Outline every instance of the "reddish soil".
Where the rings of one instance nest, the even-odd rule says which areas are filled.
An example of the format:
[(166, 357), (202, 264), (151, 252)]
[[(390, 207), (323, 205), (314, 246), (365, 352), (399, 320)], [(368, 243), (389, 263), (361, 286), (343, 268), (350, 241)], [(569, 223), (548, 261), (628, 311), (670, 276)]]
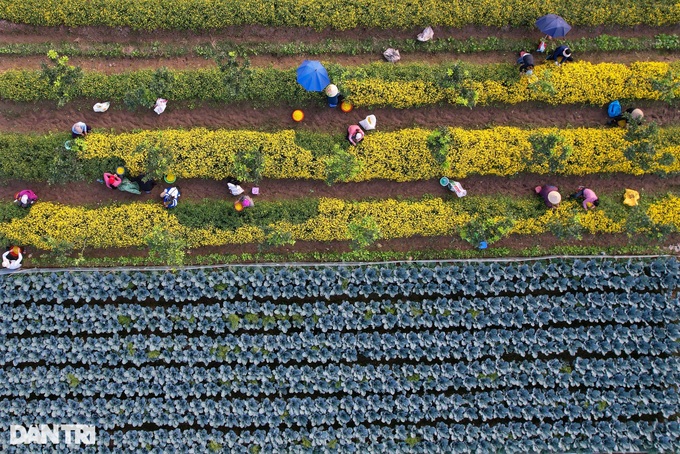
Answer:
[[(209, 103), (168, 103), (168, 107), (162, 115), (157, 115), (151, 109), (131, 112), (115, 102), (106, 113), (93, 112), (92, 107), (97, 100), (72, 102), (60, 110), (55, 102), (19, 103), (0, 101), (0, 131), (11, 131), (25, 133), (68, 132), (75, 121), (84, 121), (95, 129), (113, 130), (118, 132), (145, 129), (192, 128), (196, 127), (258, 130), (301, 129), (334, 134), (345, 134), (347, 126), (360, 120), (371, 114), (376, 115), (378, 129), (384, 131), (413, 127), (435, 128), (439, 126), (449, 126), (471, 128), (483, 128), (497, 125), (525, 127), (602, 127), (607, 120), (605, 107), (569, 105), (550, 106), (542, 103), (525, 103), (516, 105), (480, 106), (473, 109), (450, 105), (410, 109), (378, 108), (374, 109), (358, 108), (347, 114), (337, 109), (330, 109), (322, 105), (296, 106), (304, 109), (305, 120), (296, 124), (291, 118), (292, 107), (283, 105), (261, 108), (254, 107), (248, 104), (224, 105)], [(680, 110), (663, 103), (655, 102), (641, 102), (637, 104), (645, 111), (646, 117), (662, 125), (680, 124)]]
[[(174, 58), (156, 58), (152, 59), (134, 58), (114, 58), (106, 59), (100, 58), (74, 57), (70, 59), (71, 63), (89, 71), (96, 71), (110, 74), (143, 69), (153, 69), (163, 67), (179, 70), (215, 67), (214, 60), (196, 56), (186, 56)], [(279, 69), (288, 69), (297, 67), (305, 59), (318, 60), (348, 66), (356, 66), (385, 61), (380, 53), (354, 55), (334, 54), (282, 56), (260, 55), (250, 57), (252, 65), (258, 67), (271, 67)], [(452, 53), (411, 53), (401, 52), (401, 63), (426, 62), (430, 64), (438, 64), (457, 60), (473, 63), (483, 64), (509, 62), (514, 63), (516, 57), (515, 53), (507, 52)], [(673, 62), (680, 59), (680, 55), (676, 53), (658, 52), (619, 52), (617, 53), (590, 53), (577, 55), (578, 60), (594, 63), (610, 62), (627, 64), (640, 61)], [(31, 56), (19, 57), (11, 56), (0, 59), (0, 71), (15, 69), (39, 69), (46, 60), (45, 56)]]
[[(415, 38), (422, 28), (402, 30), (388, 29), (360, 28), (342, 31), (334, 30), (316, 31), (310, 28), (270, 27), (256, 25), (250, 26), (236, 26), (202, 32), (178, 31), (135, 31), (125, 27), (39, 27), (0, 21), (0, 39), (5, 43), (28, 42), (113, 42), (126, 43), (149, 42), (170, 42), (189, 45), (211, 41), (230, 40), (237, 43), (270, 41), (293, 42), (320, 42), (329, 39), (398, 39)], [(433, 27), (435, 38), (449, 38), (462, 39), (495, 36), (502, 38), (524, 38), (528, 36), (535, 36), (537, 40), (542, 36), (536, 28), (524, 28), (467, 26), (462, 28), (440, 27)], [(647, 37), (662, 33), (667, 34), (680, 34), (680, 24), (672, 26), (656, 27), (642, 25), (631, 27), (608, 26), (588, 27), (573, 27), (569, 34), (569, 38), (593, 37), (605, 34), (624, 37)]]
[[(624, 188), (633, 188), (643, 193), (656, 193), (668, 191), (680, 191), (680, 176), (661, 178), (652, 175), (636, 176), (621, 174), (551, 177), (528, 174), (523, 174), (513, 177), (473, 176), (459, 180), (470, 195), (489, 195), (500, 194), (512, 196), (531, 196), (534, 186), (546, 183), (557, 185), (565, 196), (582, 184), (601, 194), (622, 194)], [(259, 183), (260, 193), (254, 200), (279, 200), (303, 197), (332, 197), (353, 200), (372, 198), (418, 198), (427, 194), (455, 198), (454, 194), (441, 187), (437, 179), (402, 183), (380, 180), (357, 183), (341, 183), (330, 186), (321, 181), (305, 180), (265, 180)], [(41, 200), (73, 205), (90, 205), (141, 200), (158, 200), (164, 185), (159, 185), (149, 194), (137, 195), (110, 189), (99, 183), (76, 182), (65, 185), (53, 185), (15, 180), (8, 180), (0, 189), (0, 200), (11, 200), (18, 191), (28, 188), (34, 190)], [(177, 181), (182, 190), (182, 200), (223, 199), (234, 199), (227, 190), (226, 181), (188, 179)], [(242, 184), (249, 193), (251, 184)]]

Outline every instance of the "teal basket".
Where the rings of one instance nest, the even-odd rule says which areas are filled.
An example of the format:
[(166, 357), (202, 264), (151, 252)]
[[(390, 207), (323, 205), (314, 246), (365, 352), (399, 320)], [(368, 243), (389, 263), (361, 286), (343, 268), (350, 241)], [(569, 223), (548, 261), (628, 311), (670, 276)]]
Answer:
[(439, 181), (441, 186), (443, 187), (447, 187), (448, 186), (450, 182), (448, 178), (446, 177), (441, 177)]

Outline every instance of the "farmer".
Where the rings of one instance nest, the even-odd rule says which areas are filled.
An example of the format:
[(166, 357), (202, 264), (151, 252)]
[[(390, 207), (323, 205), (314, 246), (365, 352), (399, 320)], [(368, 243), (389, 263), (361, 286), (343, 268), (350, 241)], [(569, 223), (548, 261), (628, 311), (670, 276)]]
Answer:
[(179, 186), (175, 187), (165, 188), (160, 195), (163, 200), (163, 204), (165, 208), (169, 209), (176, 208), (180, 195)]
[(325, 92), (327, 99), (327, 103), (330, 108), (334, 108), (338, 106), (339, 102), (339, 91), (336, 85), (330, 84), (325, 88)]
[[(567, 45), (562, 45), (555, 49), (555, 51), (549, 56), (548, 56), (547, 60), (555, 60), (556, 65), (562, 64), (568, 61), (572, 62), (573, 60), (571, 50)], [(559, 58), (562, 61), (558, 61)]]
[(115, 189), (119, 187), (122, 181), (120, 177), (116, 174), (108, 173), (104, 173), (103, 176), (104, 183), (105, 183), (107, 187), (111, 189)]
[(544, 202), (548, 208), (556, 208), (561, 201), (561, 196), (556, 186), (548, 185), (542, 186), (536, 186), (535, 191), (544, 201)]
[(623, 113), (613, 118), (610, 122), (611, 125), (622, 127), (626, 127), (628, 123), (628, 118), (629, 118), (637, 122), (638, 125), (642, 123), (642, 119), (644, 118), (644, 114), (642, 110), (638, 108), (629, 108)]
[(595, 207), (599, 206), (599, 199), (595, 193), (590, 189), (583, 186), (579, 186), (578, 191), (569, 197), (575, 199), (583, 199), (582, 203), (583, 207), (586, 211)]
[(253, 207), (254, 203), (251, 197), (247, 196), (241, 196), (234, 204), (236, 211), (243, 211), (243, 209)]
[(139, 189), (145, 191), (146, 194), (150, 193), (153, 188), (157, 184), (154, 180), (150, 178), (146, 178), (146, 175), (142, 175), (129, 179), (133, 182), (137, 183)]
[(27, 208), (33, 205), (38, 199), (37, 195), (31, 190), (25, 189), (15, 194), (15, 198), (14, 202), (18, 204), (21, 208)]
[(520, 65), (519, 69), (520, 73), (524, 73), (527, 75), (532, 75), (534, 67), (534, 60), (533, 56), (529, 53), (525, 51), (521, 51), (519, 54), (519, 58), (516, 63)]
[(23, 257), (22, 250), (19, 246), (12, 246), (6, 249), (8, 250), (2, 255), (2, 266), (10, 270), (15, 270), (20, 268)]
[(356, 146), (364, 137), (364, 133), (362, 129), (359, 125), (352, 125), (348, 127), (348, 139), (351, 144)]
[(72, 127), (72, 138), (83, 138), (91, 131), (91, 127), (87, 126), (84, 122), (76, 122)]

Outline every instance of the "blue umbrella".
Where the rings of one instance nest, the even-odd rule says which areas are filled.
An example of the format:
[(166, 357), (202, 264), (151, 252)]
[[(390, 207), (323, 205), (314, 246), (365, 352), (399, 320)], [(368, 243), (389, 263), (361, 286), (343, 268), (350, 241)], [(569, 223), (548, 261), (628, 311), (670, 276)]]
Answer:
[(323, 91), (326, 86), (329, 85), (330, 81), (327, 71), (319, 61), (304, 60), (297, 70), (297, 82), (308, 91)]
[(554, 38), (563, 37), (571, 30), (571, 26), (560, 16), (553, 14), (548, 14), (538, 19), (535, 23), (539, 30), (549, 36)]

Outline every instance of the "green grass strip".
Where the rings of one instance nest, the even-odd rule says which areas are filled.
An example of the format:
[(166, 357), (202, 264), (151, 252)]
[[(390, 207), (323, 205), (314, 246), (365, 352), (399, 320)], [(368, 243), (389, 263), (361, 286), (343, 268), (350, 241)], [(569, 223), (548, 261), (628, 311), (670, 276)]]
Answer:
[(232, 200), (205, 200), (201, 202), (189, 202), (179, 204), (176, 209), (169, 211), (171, 215), (176, 216), (180, 225), (195, 228), (212, 227), (224, 230), (235, 230), (246, 225), (267, 225), (283, 221), (294, 223), (302, 223), (318, 215), (318, 199), (305, 198), (300, 199), (272, 202), (257, 202), (257, 210), (246, 210), (240, 213), (236, 211)]
[[(570, 244), (565, 239), (565, 244), (546, 248), (539, 246), (524, 248), (491, 247), (484, 250), (474, 249), (444, 248), (406, 251), (406, 252), (381, 250), (376, 246), (366, 250), (343, 252), (280, 253), (263, 251), (255, 253), (187, 255), (184, 265), (208, 265), (254, 263), (280, 263), (297, 262), (301, 263), (318, 262), (360, 262), (434, 260), (465, 259), (483, 259), (513, 257), (538, 257), (556, 255), (629, 255), (668, 254), (670, 251), (657, 244), (643, 244), (614, 247), (581, 246)], [(69, 257), (47, 254), (40, 257), (31, 258), (29, 267), (98, 267), (166, 265), (166, 263), (143, 256), (101, 257)]]
[[(251, 56), (264, 55), (280, 56), (311, 55), (347, 55), (378, 54), (390, 47), (398, 49), (403, 53), (421, 52), (434, 53), (454, 52), (466, 54), (488, 52), (515, 52), (519, 49), (531, 49), (537, 44), (536, 39), (515, 39), (491, 36), (484, 38), (436, 38), (427, 42), (421, 42), (415, 39), (328, 39), (322, 42), (294, 42), (286, 43), (270, 42), (238, 43), (228, 40), (221, 40), (213, 44), (207, 42), (191, 46), (174, 43), (162, 43), (158, 41), (147, 43), (91, 43), (83, 44), (75, 42), (13, 43), (0, 44), (0, 55), (13, 56), (29, 56), (46, 55), (49, 50), (55, 50), (60, 54), (73, 57), (108, 58), (137, 58), (141, 59), (182, 57), (191, 55), (211, 59), (232, 51)], [(653, 37), (625, 37), (604, 34), (593, 38), (585, 37), (574, 39), (565, 39), (564, 42), (580, 55), (589, 52), (671, 51), (680, 50), (680, 37), (676, 34), (659, 34)]]

